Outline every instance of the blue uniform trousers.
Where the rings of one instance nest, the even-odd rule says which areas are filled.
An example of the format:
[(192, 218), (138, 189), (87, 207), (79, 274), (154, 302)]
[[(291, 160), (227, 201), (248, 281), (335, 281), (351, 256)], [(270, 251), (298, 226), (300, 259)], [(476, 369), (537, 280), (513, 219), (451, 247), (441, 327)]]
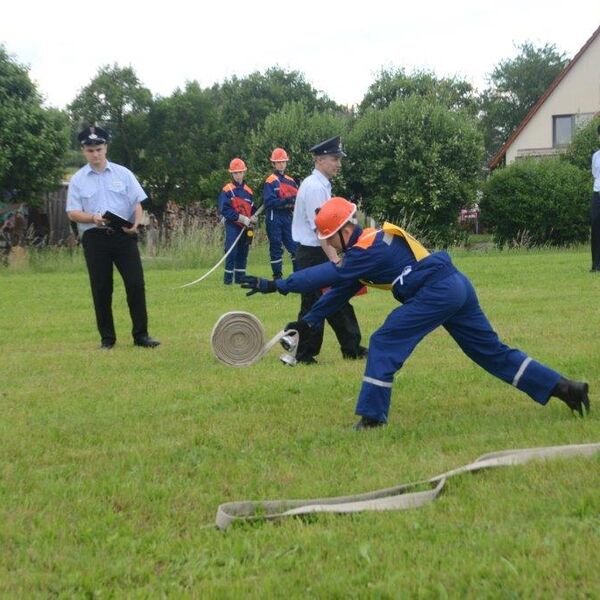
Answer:
[[(236, 246), (227, 257), (225, 262), (224, 279), (224, 284), (241, 283), (245, 275), (249, 246), (248, 237), (245, 230)], [(240, 234), (242, 230), (240, 227), (226, 220), (225, 225), (225, 236), (224, 251), (227, 252), (236, 239)]]
[(292, 216), (292, 212), (288, 210), (274, 210), (272, 209), (267, 212), (266, 223), (266, 230), (269, 241), (270, 261), (273, 277), (282, 277), (282, 268), (283, 256), (282, 243), (290, 254), (294, 272), (296, 269), (296, 263), (295, 259), (297, 248), (297, 244), (292, 238), (291, 230)]
[(466, 276), (459, 272), (454, 273), (433, 283), (426, 283), (401, 306), (391, 312), (381, 327), (371, 336), (366, 370), (356, 408), (356, 414), (381, 421), (387, 421), (394, 376), (423, 337), (442, 324), (467, 356), (490, 373), (526, 393), (539, 403), (545, 404), (561, 375), (555, 371), (533, 360), (520, 350), (509, 348), (500, 341), (480, 306), (474, 288)]

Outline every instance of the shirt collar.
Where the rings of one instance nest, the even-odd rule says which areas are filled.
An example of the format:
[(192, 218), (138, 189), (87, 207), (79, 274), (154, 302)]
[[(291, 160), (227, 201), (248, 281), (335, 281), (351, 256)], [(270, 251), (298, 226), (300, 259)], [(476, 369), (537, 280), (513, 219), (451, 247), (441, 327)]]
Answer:
[(111, 164), (108, 160), (103, 171), (99, 172), (95, 171), (90, 165), (89, 163), (84, 166), (84, 171), (87, 176), (91, 173), (101, 174), (105, 172), (106, 171), (112, 171), (112, 166)]
[(331, 188), (331, 184), (330, 180), (317, 169), (315, 168), (312, 173), (325, 187), (330, 188)]
[(357, 241), (361, 234), (362, 234), (363, 230), (359, 225), (355, 225), (354, 231), (353, 232), (348, 241), (347, 246), (348, 249), (352, 247)]

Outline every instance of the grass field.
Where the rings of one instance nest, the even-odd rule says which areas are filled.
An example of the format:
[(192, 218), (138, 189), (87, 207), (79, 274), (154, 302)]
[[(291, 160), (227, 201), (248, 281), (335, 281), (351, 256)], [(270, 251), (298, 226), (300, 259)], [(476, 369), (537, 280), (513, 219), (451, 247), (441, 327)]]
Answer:
[[(208, 341), (214, 321), (227, 310), (250, 310), (262, 320), (270, 337), (297, 314), (298, 297), (276, 295), (246, 298), (240, 289), (222, 287), (220, 272), (192, 289), (176, 289), (211, 266), (208, 261), (196, 269), (177, 269), (156, 259), (145, 262), (151, 334), (164, 342), (156, 351), (132, 347), (122, 283), (117, 281), (114, 305), (119, 338), (114, 351), (99, 352), (87, 276), (78, 255), (61, 269), (31, 268), (0, 271), (0, 458), (0, 596), (108, 597), (339, 598), (600, 598), (600, 458), (552, 461), (452, 478), (442, 496), (431, 506), (411, 511), (316, 517), (233, 527), (223, 533), (211, 527), (218, 503), (246, 499), (293, 498), (354, 494), (425, 478), (468, 462), (485, 453), (503, 449), (600, 441), (600, 277), (588, 273), (588, 249), (564, 251), (454, 253), (455, 263), (472, 278), (486, 312), (504, 340), (571, 377), (590, 381), (592, 412), (588, 419), (574, 418), (558, 399), (543, 407), (471, 364), (442, 329), (424, 340), (396, 379), (389, 426), (360, 434), (350, 430), (363, 364), (342, 360), (332, 332), (328, 328), (318, 367), (283, 367), (275, 350), (252, 369), (232, 369), (215, 362)], [(353, 302), (366, 339), (396, 304), (389, 293), (374, 290)], [(268, 275), (266, 253), (261, 247), (252, 249), (249, 272)]]

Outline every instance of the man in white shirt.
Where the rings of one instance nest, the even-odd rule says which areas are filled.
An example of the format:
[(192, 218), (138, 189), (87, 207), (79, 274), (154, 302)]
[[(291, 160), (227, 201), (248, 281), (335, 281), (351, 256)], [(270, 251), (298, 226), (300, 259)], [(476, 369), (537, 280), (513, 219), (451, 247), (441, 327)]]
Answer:
[(155, 348), (160, 342), (149, 336), (143, 270), (137, 243), (137, 234), (143, 212), (141, 204), (147, 196), (133, 173), (123, 166), (108, 161), (106, 157), (108, 133), (99, 127), (88, 127), (79, 134), (82, 152), (87, 164), (74, 174), (70, 181), (67, 196), (66, 210), (69, 217), (77, 225), (89, 274), (98, 330), (101, 338), (101, 349), (110, 350), (115, 345), (116, 337), (112, 309), (113, 279), (113, 264), (123, 277), (132, 324), (132, 334), (135, 346)]
[[(331, 179), (340, 171), (342, 157), (347, 156), (342, 152), (340, 136), (323, 141), (309, 149), (315, 157), (315, 167), (311, 175), (302, 181), (297, 194), (292, 223), (292, 238), (299, 244), (296, 255), (297, 271), (331, 260), (337, 262), (338, 256), (329, 244), (323, 244), (317, 237), (314, 212), (332, 197)], [(367, 349), (360, 345), (361, 334), (353, 307), (347, 302), (340, 310), (327, 318), (329, 325), (333, 328), (339, 343), (343, 357), (350, 359), (365, 358)], [(315, 356), (319, 354), (323, 338), (323, 325), (311, 329), (311, 333), (300, 340), (296, 359), (303, 364), (316, 364)], [(299, 318), (306, 314), (322, 294), (318, 292), (302, 293)]]
[[(600, 149), (593, 154), (591, 167), (593, 179), (593, 190), (591, 210), (591, 234), (592, 272), (600, 271)], [(597, 131), (600, 142), (600, 124)]]

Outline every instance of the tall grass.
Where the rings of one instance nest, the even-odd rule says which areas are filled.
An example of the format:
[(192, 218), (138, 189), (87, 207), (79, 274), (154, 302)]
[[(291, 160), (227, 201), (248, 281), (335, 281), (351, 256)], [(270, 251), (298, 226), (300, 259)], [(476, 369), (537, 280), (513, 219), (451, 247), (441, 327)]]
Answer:
[[(186, 228), (172, 232), (166, 242), (167, 236), (162, 231), (158, 244), (150, 245), (141, 238), (140, 251), (146, 269), (192, 269), (207, 268), (216, 263), (224, 255), (224, 227), (218, 224), (213, 227), (206, 226)], [(40, 273), (74, 272), (85, 268), (83, 251), (80, 245), (73, 247), (60, 246), (40, 247), (25, 247), (23, 257), (16, 260), (9, 259), (8, 264), (0, 267), (0, 274), (33, 272)], [(250, 251), (265, 256), (267, 242), (265, 232), (260, 229), (255, 232)]]

